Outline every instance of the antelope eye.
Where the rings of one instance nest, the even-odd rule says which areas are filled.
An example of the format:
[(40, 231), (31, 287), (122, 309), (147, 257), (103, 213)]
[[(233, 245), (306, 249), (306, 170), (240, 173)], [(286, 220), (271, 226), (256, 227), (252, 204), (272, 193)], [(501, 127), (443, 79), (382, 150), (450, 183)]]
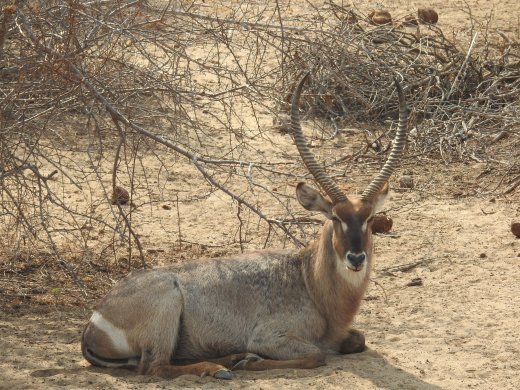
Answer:
[(334, 216), (332, 216), (331, 220), (335, 222), (340, 222), (340, 219), (338, 217)]

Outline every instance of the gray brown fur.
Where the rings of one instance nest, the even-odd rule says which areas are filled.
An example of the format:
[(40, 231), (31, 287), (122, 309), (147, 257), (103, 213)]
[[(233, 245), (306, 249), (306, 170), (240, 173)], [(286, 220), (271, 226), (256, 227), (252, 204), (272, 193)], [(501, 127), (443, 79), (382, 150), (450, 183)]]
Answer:
[[(260, 251), (234, 257), (193, 261), (187, 264), (134, 272), (119, 282), (116, 286), (101, 302), (95, 310), (116, 327), (123, 330), (135, 356), (123, 356), (111, 347), (106, 335), (92, 324), (86, 326), (82, 343), (84, 355), (92, 364), (103, 365), (103, 359), (135, 358), (140, 373), (154, 373), (154, 367), (162, 367), (174, 360), (200, 361), (248, 352), (270, 359), (284, 361), (297, 360), (293, 366), (323, 365), (325, 353), (350, 352), (351, 345), (343, 345), (350, 335), (349, 328), (358, 309), (367, 284), (372, 255), (370, 229), (363, 237), (367, 255), (367, 270), (361, 280), (351, 283), (337, 271), (338, 263), (337, 249), (332, 242), (344, 240), (343, 246), (348, 246), (348, 239), (336, 222), (327, 221), (318, 240), (300, 251)], [(364, 215), (366, 220), (374, 211), (365, 209), (366, 205), (360, 201), (348, 211)], [(345, 212), (345, 204), (334, 207), (336, 215)], [(320, 197), (317, 207), (323, 207), (325, 199)], [(116, 362), (122, 365), (132, 365), (128, 362)], [(173, 374), (160, 371), (165, 377)], [(357, 350), (365, 348), (363, 341)]]

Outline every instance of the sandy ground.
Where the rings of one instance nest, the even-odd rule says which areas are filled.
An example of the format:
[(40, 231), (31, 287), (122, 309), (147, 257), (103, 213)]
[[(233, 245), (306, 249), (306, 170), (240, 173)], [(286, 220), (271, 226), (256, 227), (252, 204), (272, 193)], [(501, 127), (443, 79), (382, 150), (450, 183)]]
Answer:
[[(91, 301), (84, 307), (23, 304), (15, 310), (0, 312), (0, 389), (61, 388), (73, 389), (78, 388), (150, 389), (163, 388), (212, 388), (299, 389), (305, 387), (375, 389), (520, 389), (520, 338), (518, 330), (520, 319), (520, 242), (508, 231), (511, 221), (520, 217), (519, 195), (497, 199), (486, 196), (458, 196), (468, 188), (451, 189), (449, 182), (432, 194), (393, 191), (385, 208), (395, 221), (392, 234), (375, 237), (376, 259), (370, 286), (355, 324), (366, 336), (369, 349), (361, 354), (346, 356), (329, 356), (326, 367), (310, 370), (276, 370), (256, 373), (239, 371), (231, 382), (190, 376), (169, 380), (137, 375), (130, 371), (92, 368), (80, 355), (80, 337), (82, 329), (91, 312)], [(497, 26), (514, 35), (518, 35), (518, 12), (514, 1), (467, 1), (473, 12), (483, 16), (493, 13)], [(431, 4), (443, 10), (440, 27), (465, 26), (467, 15), (464, 2), (441, 0)], [(233, 215), (229, 220), (219, 218), (201, 232), (208, 243), (233, 229), (236, 219)], [(187, 207), (182, 218), (196, 222), (184, 224), (186, 240), (197, 241), (198, 206), (194, 205), (192, 211)], [(386, 2), (390, 9), (399, 9), (403, 15), (422, 3), (413, 1)], [(470, 179), (477, 177), (479, 172), (460, 165), (451, 171)], [(217, 195), (210, 200), (218, 209), (218, 202), (228, 202)], [(161, 251), (169, 249), (166, 242), (158, 243)], [(162, 223), (156, 229), (176, 229)], [(193, 183), (193, 176), (186, 176), (183, 183)], [(437, 169), (430, 166), (425, 178)], [(365, 8), (372, 4), (362, 2)]]
[(377, 259), (371, 284), (355, 326), (366, 334), (369, 350), (358, 355), (329, 357), (327, 366), (312, 370), (277, 370), (258, 373), (237, 372), (233, 382), (220, 382), (209, 378), (183, 377), (168, 381), (135, 374), (125, 370), (103, 370), (90, 367), (81, 357), (79, 346), (81, 328), (90, 314), (88, 310), (63, 311), (58, 308), (49, 312), (29, 311), (23, 315), (0, 317), (0, 347), (4, 354), (0, 362), (0, 388), (12, 389), (35, 388), (176, 388), (300, 388), (304, 386), (336, 388), (391, 389), (430, 389), (443, 388), (516, 389), (520, 384), (520, 337), (518, 333), (520, 314), (520, 241), (513, 238), (508, 228), (511, 215), (519, 212), (518, 204), (480, 199), (449, 200), (445, 199), (431, 199), (413, 202), (413, 194), (393, 193), (388, 206), (401, 209), (394, 216), (394, 236), (377, 236), (376, 241)]

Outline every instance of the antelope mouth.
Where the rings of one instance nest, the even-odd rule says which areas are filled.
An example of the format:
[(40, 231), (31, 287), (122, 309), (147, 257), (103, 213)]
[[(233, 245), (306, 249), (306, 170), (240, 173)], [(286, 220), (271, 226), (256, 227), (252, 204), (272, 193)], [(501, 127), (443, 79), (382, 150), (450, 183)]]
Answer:
[(350, 265), (346, 265), (346, 267), (347, 269), (356, 273), (364, 270), (365, 266), (364, 264), (358, 267), (354, 267)]

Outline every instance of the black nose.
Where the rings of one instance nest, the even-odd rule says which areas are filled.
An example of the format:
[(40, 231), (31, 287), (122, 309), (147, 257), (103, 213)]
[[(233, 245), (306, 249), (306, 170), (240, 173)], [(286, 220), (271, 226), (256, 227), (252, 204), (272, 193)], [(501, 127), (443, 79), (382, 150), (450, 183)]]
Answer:
[(364, 253), (358, 254), (349, 253), (348, 255), (347, 253), (347, 258), (354, 267), (358, 268), (364, 261), (366, 257)]

